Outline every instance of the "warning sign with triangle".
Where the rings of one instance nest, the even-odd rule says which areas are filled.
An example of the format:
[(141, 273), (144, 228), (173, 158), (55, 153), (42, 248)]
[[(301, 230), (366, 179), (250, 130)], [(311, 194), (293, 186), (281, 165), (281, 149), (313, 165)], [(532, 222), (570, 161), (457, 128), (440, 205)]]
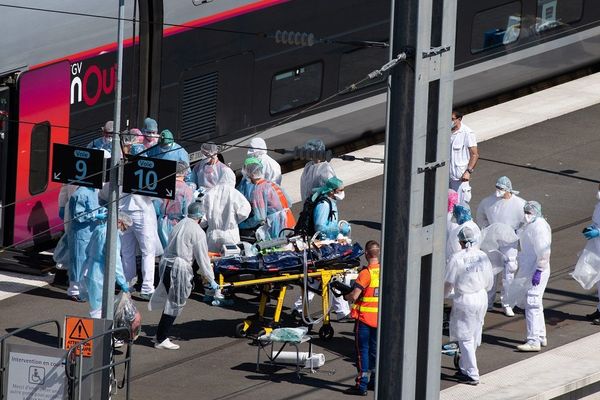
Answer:
[[(68, 316), (65, 317), (64, 332), (64, 339), (65, 337), (64, 348), (67, 350), (73, 347), (80, 342), (86, 340), (92, 336), (94, 331), (94, 320), (91, 318)], [(92, 357), (93, 341), (89, 341), (82, 345), (75, 351), (78, 356), (81, 348), (84, 357)]]
[(70, 339), (79, 340), (79, 341), (87, 339), (90, 337), (82, 320), (78, 319), (75, 326), (69, 334), (68, 337)]

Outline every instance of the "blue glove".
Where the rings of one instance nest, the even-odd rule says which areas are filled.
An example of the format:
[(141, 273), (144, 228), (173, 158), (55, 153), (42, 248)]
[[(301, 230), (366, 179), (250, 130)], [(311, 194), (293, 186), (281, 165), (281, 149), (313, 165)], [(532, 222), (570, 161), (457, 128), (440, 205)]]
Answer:
[(344, 221), (342, 222), (344, 223), (340, 223), (339, 229), (341, 234), (345, 236), (349, 236), (351, 232), (351, 228), (350, 224)]
[(123, 292), (128, 293), (130, 292), (129, 288), (126, 284), (125, 286), (122, 286), (121, 289)]
[(537, 269), (536, 270), (533, 275), (532, 280), (532, 285), (535, 286), (539, 285), (541, 279), (541, 275), (542, 271)]
[(103, 221), (105, 221), (107, 218), (107, 213), (98, 213), (100, 214), (96, 214), (96, 220)]
[(59, 218), (62, 220), (64, 220), (65, 208), (66, 207), (60, 207), (59, 210)]
[(217, 290), (219, 289), (219, 285), (214, 280), (209, 283), (209, 286), (212, 291), (213, 290)]
[(591, 225), (587, 227), (582, 232), (586, 239), (589, 240), (597, 237), (600, 236), (600, 230), (593, 225)]

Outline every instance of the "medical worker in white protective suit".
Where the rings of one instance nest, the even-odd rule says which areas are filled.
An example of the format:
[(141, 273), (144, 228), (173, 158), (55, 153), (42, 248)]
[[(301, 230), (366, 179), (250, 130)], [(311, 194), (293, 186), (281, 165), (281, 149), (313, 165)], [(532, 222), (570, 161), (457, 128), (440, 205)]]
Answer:
[(446, 267), (445, 274), (445, 293), (447, 298), (452, 292), (453, 305), (450, 317), (449, 333), (451, 341), (457, 341), (461, 352), (458, 371), (456, 377), (463, 383), (474, 385), (479, 384), (479, 373), (476, 358), (476, 349), (481, 343), (482, 331), (487, 305), (487, 292), (493, 284), (492, 266), (486, 254), (474, 246), (475, 240), (475, 233), (470, 227), (464, 226), (457, 235), (462, 249), (453, 255)]
[[(477, 223), (482, 230), (494, 223), (502, 223), (507, 225), (515, 231), (519, 228), (524, 218), (523, 207), (526, 201), (516, 195), (520, 192), (513, 190), (511, 180), (507, 176), (503, 176), (497, 179), (495, 193), (483, 199), (479, 205), (476, 219)], [(501, 293), (501, 299), (503, 310), (506, 316), (513, 317), (514, 313), (511, 306), (506, 301), (506, 289), (511, 283), (518, 268), (517, 257), (517, 242), (509, 245), (503, 246), (498, 249), (503, 256), (504, 260), (503, 277), (503, 287)], [(496, 275), (494, 279), (494, 284), (488, 295), (488, 310), (492, 310), (496, 296), (498, 278)]]
[(139, 297), (145, 300), (149, 300), (154, 291), (155, 257), (161, 255), (163, 250), (158, 234), (157, 221), (155, 209), (150, 197), (134, 194), (129, 195), (125, 194), (121, 196), (119, 211), (126, 214), (132, 219), (133, 223), (131, 227), (122, 235), (122, 248), (121, 252), (124, 271), (126, 279), (130, 283), (136, 283), (133, 282), (137, 275), (136, 270), (136, 257), (138, 248), (141, 253), (142, 285), (140, 291)]
[(282, 176), (281, 173), (281, 168), (278, 162), (267, 154), (267, 148), (265, 140), (259, 137), (251, 139), (250, 144), (251, 149), (247, 150), (247, 157), (254, 157), (259, 159), (263, 165), (264, 179), (275, 183), (281, 185)]
[(529, 201), (524, 205), (525, 225), (519, 233), (520, 249), (518, 256), (519, 269), (509, 290), (512, 303), (524, 307), (527, 327), (527, 342), (516, 347), (520, 351), (540, 351), (541, 347), (547, 346), (546, 331), (543, 304), (543, 296), (550, 274), (551, 234), (551, 228), (542, 215), (541, 205), (535, 201)]
[[(85, 289), (82, 297), (89, 301), (90, 311), (91, 318), (101, 318), (102, 310), (102, 303), (104, 276), (106, 261), (106, 253), (105, 249), (107, 236), (107, 223), (102, 223), (96, 227), (91, 237), (90, 242), (86, 249), (86, 259), (84, 263), (84, 279)], [(132, 220), (127, 214), (119, 214), (117, 224), (119, 234), (116, 242), (117, 254), (120, 254), (121, 244), (120, 236), (126, 229), (132, 225)], [(124, 275), (121, 257), (117, 255), (115, 275), (116, 282), (121, 290), (125, 292), (129, 292), (129, 287)]]
[(235, 189), (235, 179), (228, 174), (224, 174), (221, 178), (217, 185), (207, 191), (202, 200), (202, 209), (203, 211), (202, 226), (208, 228), (206, 233), (207, 237), (208, 249), (211, 252), (220, 252), (223, 244), (236, 244), (240, 242), (240, 237), (238, 225), (248, 217), (251, 211), (251, 207), (248, 201), (239, 191)]
[(231, 168), (217, 159), (219, 150), (217, 144), (203, 143), (201, 147), (201, 152), (206, 158), (202, 159), (193, 169), (192, 174), (193, 180), (196, 184), (198, 189), (209, 189), (215, 186), (220, 180), (222, 176), (227, 174), (231, 176), (235, 179), (235, 175)]
[(574, 271), (571, 275), (584, 289), (591, 290), (596, 285), (599, 301), (593, 313), (585, 315), (596, 325), (600, 325), (600, 184), (596, 196), (599, 201), (595, 206), (592, 218), (593, 223), (584, 229), (582, 233), (587, 240), (586, 245), (579, 258)]
[(160, 282), (149, 303), (149, 310), (164, 310), (157, 328), (155, 348), (173, 350), (179, 349), (179, 345), (172, 343), (168, 337), (168, 333), (176, 318), (181, 312), (192, 290), (192, 282), (194, 275), (192, 267), (194, 259), (199, 266), (199, 273), (208, 284), (212, 290), (218, 291), (219, 287), (215, 280), (214, 273), (209, 259), (206, 236), (199, 224), (202, 214), (202, 205), (196, 201), (188, 207), (187, 217), (178, 223), (174, 228), (169, 239), (169, 243), (160, 262)]
[(448, 234), (446, 247), (447, 263), (453, 255), (462, 249), (458, 238), (458, 234), (464, 227), (468, 227), (473, 231), (474, 235), (475, 241), (473, 246), (478, 248), (481, 241), (481, 231), (477, 225), (472, 219), (470, 209), (465, 205), (455, 205), (453, 208), (453, 219), (457, 224)]
[[(302, 201), (304, 202), (313, 195), (313, 190), (324, 186), (328, 179), (337, 176), (329, 162), (316, 160), (318, 161), (309, 161), (305, 166), (302, 173), (300, 182)], [(318, 151), (325, 151), (326, 149), (325, 145), (321, 139), (311, 139), (303, 146), (308, 149)]]

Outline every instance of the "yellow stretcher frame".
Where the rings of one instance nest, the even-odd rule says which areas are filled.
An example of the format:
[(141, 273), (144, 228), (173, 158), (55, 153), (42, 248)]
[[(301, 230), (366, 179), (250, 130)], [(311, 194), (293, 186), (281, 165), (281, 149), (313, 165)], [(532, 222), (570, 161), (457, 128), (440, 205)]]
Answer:
[[(257, 337), (263, 334), (270, 334), (280, 319), (287, 288), (286, 284), (280, 285), (274, 316), (272, 320), (265, 319), (265, 312), (269, 297), (268, 293), (274, 284), (283, 283), (287, 283), (304, 279), (304, 273), (297, 273), (293, 274), (284, 274), (275, 276), (242, 281), (230, 282), (225, 281), (224, 275), (219, 275), (219, 284), (223, 289), (256, 285), (261, 286), (261, 295), (258, 313), (255, 315), (247, 318), (235, 327), (235, 336), (240, 338), (247, 337), (248, 330), (255, 324), (260, 323), (261, 327)], [(329, 340), (333, 337), (334, 331), (330, 323), (329, 308), (329, 283), (334, 275), (342, 275), (352, 268), (347, 269), (320, 269), (307, 273), (308, 277), (316, 278), (320, 278), (322, 282), (321, 294), (322, 298), (323, 321), (319, 333), (319, 337), (324, 340)]]

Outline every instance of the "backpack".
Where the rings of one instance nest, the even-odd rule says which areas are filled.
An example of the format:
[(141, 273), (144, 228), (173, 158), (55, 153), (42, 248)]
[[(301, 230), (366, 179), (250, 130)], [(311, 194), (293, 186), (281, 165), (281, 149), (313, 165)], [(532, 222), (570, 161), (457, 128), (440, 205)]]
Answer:
[(321, 195), (313, 202), (309, 196), (304, 203), (303, 208), (298, 218), (294, 231), (295, 235), (300, 235), (311, 238), (315, 233), (314, 216), (314, 212), (316, 205), (323, 201), (327, 202), (329, 206), (329, 213), (328, 220), (331, 221), (334, 217), (334, 213), (330, 197), (325, 195)]

